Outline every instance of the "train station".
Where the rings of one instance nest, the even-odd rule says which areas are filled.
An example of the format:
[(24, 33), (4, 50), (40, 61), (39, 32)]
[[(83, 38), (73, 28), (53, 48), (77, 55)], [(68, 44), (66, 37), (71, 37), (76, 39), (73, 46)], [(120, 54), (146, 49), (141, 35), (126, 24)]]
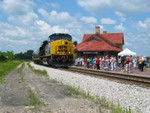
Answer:
[(117, 55), (121, 50), (122, 52), (122, 48), (124, 44), (124, 34), (122, 33), (107, 33), (107, 31), (103, 31), (103, 33), (100, 33), (100, 26), (96, 26), (95, 29), (95, 33), (91, 34), (84, 34), (83, 37), (82, 42), (78, 44), (75, 46), (75, 50), (77, 54), (78, 57), (93, 57), (97, 56), (95, 57), (104, 56), (117, 56)]

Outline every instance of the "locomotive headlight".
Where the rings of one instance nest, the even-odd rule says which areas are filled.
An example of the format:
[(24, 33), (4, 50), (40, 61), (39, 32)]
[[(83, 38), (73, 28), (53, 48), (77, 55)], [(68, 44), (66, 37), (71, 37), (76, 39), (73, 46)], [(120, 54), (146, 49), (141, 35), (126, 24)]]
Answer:
[(63, 42), (62, 40), (62, 44), (65, 44), (64, 40)]
[(70, 54), (72, 52), (67, 52)]
[(59, 54), (59, 52), (56, 53)]

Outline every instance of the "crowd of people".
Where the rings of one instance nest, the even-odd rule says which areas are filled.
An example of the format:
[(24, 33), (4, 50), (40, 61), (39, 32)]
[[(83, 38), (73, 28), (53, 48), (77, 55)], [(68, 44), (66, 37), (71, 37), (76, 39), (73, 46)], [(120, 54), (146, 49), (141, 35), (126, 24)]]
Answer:
[(80, 57), (76, 59), (75, 60), (75, 65), (77, 66), (81, 66), (87, 68), (95, 69), (105, 71), (122, 70), (127, 71), (125, 72), (130, 73), (133, 68), (135, 69), (139, 69), (139, 71), (142, 71), (147, 68), (145, 67), (150, 67), (150, 59), (146, 58), (148, 57), (143, 56), (139, 56), (135, 57), (131, 56), (120, 56), (117, 58), (113, 56), (110, 57), (106, 56), (103, 56), (99, 57), (90, 57), (88, 58), (84, 57)]

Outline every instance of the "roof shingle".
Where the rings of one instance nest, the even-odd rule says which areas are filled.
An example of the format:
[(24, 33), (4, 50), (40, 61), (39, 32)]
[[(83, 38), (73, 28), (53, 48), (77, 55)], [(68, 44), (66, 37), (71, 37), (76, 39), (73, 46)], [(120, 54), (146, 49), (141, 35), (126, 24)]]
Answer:
[[(103, 34), (84, 34), (82, 42), (78, 44), (75, 48), (79, 51), (118, 51), (118, 52), (122, 50), (118, 48), (117, 49), (116, 44), (124, 44), (124, 40), (123, 33), (105, 33)], [(95, 39), (95, 40), (92, 39), (96, 38)]]

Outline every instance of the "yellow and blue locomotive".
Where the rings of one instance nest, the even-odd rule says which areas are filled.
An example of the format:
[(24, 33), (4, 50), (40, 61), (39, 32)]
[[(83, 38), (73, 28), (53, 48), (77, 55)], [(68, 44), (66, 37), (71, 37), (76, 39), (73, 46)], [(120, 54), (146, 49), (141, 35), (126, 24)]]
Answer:
[(33, 59), (34, 63), (41, 64), (46, 63), (51, 66), (54, 67), (67, 67), (73, 65), (73, 59), (74, 49), (72, 41), (72, 39), (71, 35), (64, 33), (55, 33), (51, 35), (47, 38), (49, 39), (44, 41), (43, 42), (41, 46), (38, 50), (33, 53)]

